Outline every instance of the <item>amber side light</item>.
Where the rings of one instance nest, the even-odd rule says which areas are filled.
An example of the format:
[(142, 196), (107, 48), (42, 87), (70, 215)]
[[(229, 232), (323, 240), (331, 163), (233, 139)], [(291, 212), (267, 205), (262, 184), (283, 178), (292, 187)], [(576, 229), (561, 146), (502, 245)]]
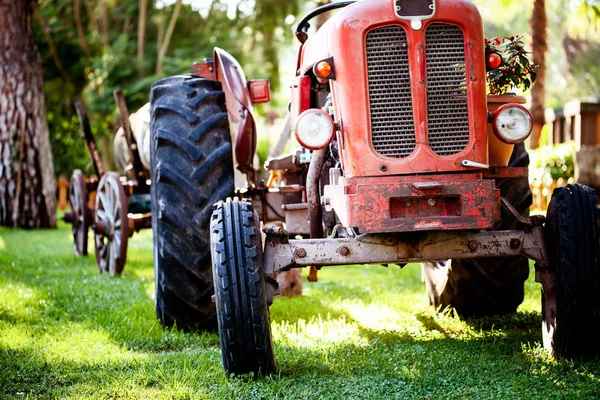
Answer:
[(314, 64), (313, 68), (313, 72), (315, 76), (319, 79), (329, 79), (334, 80), (336, 79), (335, 64), (333, 60), (333, 57), (329, 57), (329, 58), (321, 60)]
[(325, 61), (320, 61), (316, 66), (315, 71), (318, 76), (324, 78), (328, 77), (331, 73), (332, 72), (332, 68), (329, 62)]

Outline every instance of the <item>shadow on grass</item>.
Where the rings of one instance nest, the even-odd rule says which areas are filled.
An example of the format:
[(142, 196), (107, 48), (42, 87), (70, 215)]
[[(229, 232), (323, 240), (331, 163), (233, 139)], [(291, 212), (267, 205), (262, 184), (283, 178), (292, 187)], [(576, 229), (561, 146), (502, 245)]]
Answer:
[[(423, 289), (416, 272), (375, 268), (357, 268), (322, 273), (317, 284), (305, 283), (305, 296), (289, 299), (277, 298), (271, 310), (273, 324), (281, 331), (274, 346), (281, 374), (255, 382), (225, 379), (221, 368), (217, 334), (192, 334), (161, 328), (154, 314), (151, 242), (147, 233), (134, 238), (124, 276), (120, 278), (99, 275), (92, 255), (79, 260), (73, 256), (68, 230), (62, 228), (57, 231), (19, 232), (0, 231), (4, 248), (0, 254), (0, 291), (11, 298), (0, 299), (0, 327), (14, 330), (14, 343), (4, 344), (0, 339), (0, 393), (31, 392), (42, 395), (89, 393), (93, 395), (132, 388), (142, 391), (164, 389), (189, 391), (198, 397), (233, 398), (545, 398), (560, 395), (584, 398), (600, 397), (600, 363), (556, 363), (540, 352), (539, 313), (527, 312), (499, 318), (466, 320), (467, 328), (455, 329), (450, 315), (446, 319), (415, 310), (409, 299)], [(394, 331), (373, 328), (355, 318), (347, 307), (374, 305), (405, 308), (418, 322), (413, 331), (400, 326)], [(68, 361), (56, 355), (60, 348), (78, 340), (81, 354), (103, 344), (108, 348), (99, 359), (84, 353), (79, 361)], [(326, 329), (339, 329), (339, 337), (328, 339)], [(301, 330), (302, 323), (311, 324), (313, 330)], [(20, 344), (17, 334), (28, 338), (25, 345)]]
[(7, 307), (3, 307), (0, 299), (0, 321), (11, 319), (11, 323), (29, 324), (37, 327), (41, 324), (51, 326), (67, 323), (81, 324), (92, 330), (99, 330), (107, 333), (118, 344), (130, 349), (155, 352), (180, 349), (190, 345), (209, 346), (218, 346), (218, 337), (213, 333), (189, 335), (176, 329), (162, 329), (156, 317), (153, 297), (152, 246), (150, 232), (143, 232), (130, 249), (123, 277), (112, 277), (98, 272), (90, 243), (90, 256), (77, 258), (73, 253), (69, 229), (63, 226), (56, 231), (18, 231), (0, 230), (0, 237), (5, 245), (5, 251), (0, 252), (0, 288), (13, 286), (12, 295), (28, 290), (38, 292), (41, 302), (27, 305), (29, 314), (36, 318), (21, 319), (17, 316), (7, 314)]

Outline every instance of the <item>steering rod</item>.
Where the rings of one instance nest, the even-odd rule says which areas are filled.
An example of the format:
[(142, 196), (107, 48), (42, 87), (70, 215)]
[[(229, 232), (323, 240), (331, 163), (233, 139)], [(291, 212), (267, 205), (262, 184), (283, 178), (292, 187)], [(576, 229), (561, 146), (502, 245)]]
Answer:
[(296, 29), (295, 34), (297, 38), (301, 43), (305, 43), (308, 38), (307, 32), (310, 27), (309, 21), (315, 17), (328, 11), (345, 7), (356, 2), (358, 0), (353, 0), (351, 1), (343, 1), (327, 4), (319, 7), (315, 9), (309, 13), (301, 20)]

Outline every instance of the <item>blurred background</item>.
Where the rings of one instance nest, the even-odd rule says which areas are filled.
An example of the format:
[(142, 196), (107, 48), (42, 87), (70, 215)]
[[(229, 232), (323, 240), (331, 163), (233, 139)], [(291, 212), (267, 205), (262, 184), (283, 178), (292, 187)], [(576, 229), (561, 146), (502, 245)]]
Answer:
[[(225, 49), (239, 60), (249, 78), (269, 78), (275, 96), (271, 103), (259, 106), (259, 156), (263, 162), (276, 141), (287, 106), (289, 83), (294, 74), (298, 44), (293, 35), (293, 29), (303, 14), (328, 1), (267, 0), (40, 0), (34, 10), (35, 39), (43, 62), (44, 88), (51, 143), (53, 151), (56, 176), (68, 176), (75, 167), (90, 172), (90, 161), (79, 133), (79, 123), (72, 105), (72, 97), (81, 95), (87, 104), (104, 162), (110, 167), (112, 163), (112, 139), (118, 116), (112, 93), (117, 88), (123, 89), (131, 112), (147, 103), (150, 83), (164, 76), (186, 73), (192, 63), (211, 56), (214, 45)], [(532, 38), (545, 36), (547, 48), (543, 62), (546, 72), (543, 100), (548, 123), (542, 131), (539, 149), (533, 152), (531, 178), (540, 203), (545, 200), (540, 196), (558, 182), (565, 183), (574, 176), (573, 154), (577, 149), (575, 129), (564, 115), (564, 105), (576, 100), (598, 104), (600, 93), (600, 7), (591, 0), (544, 1), (540, 0), (474, 0), (485, 20), (485, 35), (489, 38), (522, 35), (529, 51), (533, 45)], [(536, 44), (543, 51), (544, 42)], [(540, 14), (540, 6), (545, 8), (544, 14)]]

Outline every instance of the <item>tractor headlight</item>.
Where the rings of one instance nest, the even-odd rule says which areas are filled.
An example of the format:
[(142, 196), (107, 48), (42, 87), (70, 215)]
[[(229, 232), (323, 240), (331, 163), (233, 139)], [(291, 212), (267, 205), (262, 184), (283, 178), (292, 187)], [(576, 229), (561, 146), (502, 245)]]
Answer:
[(295, 134), (298, 141), (303, 147), (312, 150), (317, 150), (327, 147), (332, 140), (335, 132), (335, 126), (333, 121), (327, 113), (321, 110), (315, 109), (310, 109), (303, 112), (298, 118), (295, 129)]
[(533, 126), (533, 119), (529, 111), (523, 106), (516, 104), (506, 104), (498, 109), (493, 115), (492, 126), (495, 134), (501, 141), (510, 144), (515, 144), (520, 143), (527, 139), (531, 133)]

